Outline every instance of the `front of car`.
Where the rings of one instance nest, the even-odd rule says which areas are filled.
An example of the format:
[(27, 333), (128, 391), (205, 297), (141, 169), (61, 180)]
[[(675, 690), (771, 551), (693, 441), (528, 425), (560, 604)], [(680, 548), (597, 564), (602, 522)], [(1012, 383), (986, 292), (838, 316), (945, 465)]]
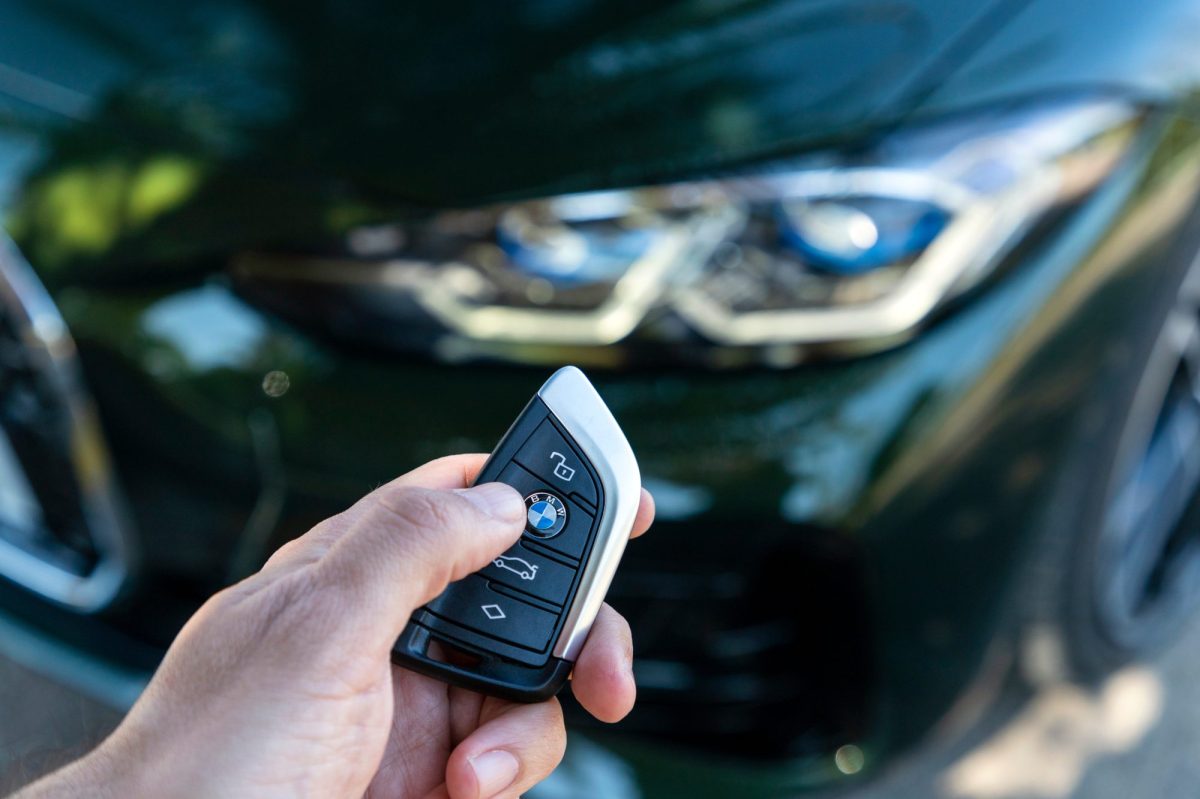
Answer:
[[(1064, 617), (1011, 599), (1050, 596), (1056, 549), (1103, 551), (1105, 525), (1080, 509), (1104, 504), (1076, 486), (1119, 484), (1135, 447), (1124, 423), (1177, 301), (1199, 243), (1193, 220), (1200, 156), (1179, 8), (1087, 7), (1093, 24), (1080, 30), (1062, 6), (1000, 2), (974, 9), (929, 1), (911, 5), (794, 3), (530, 6), (499, 20), (481, 10), (273, 9), (252, 5), (128, 11), (128, 17), (22, 8), (6, 73), (8, 163), (5, 340), (29, 365), (7, 371), (0, 472), (21, 476), (1, 500), (3, 608), (20, 625), (98, 659), (145, 670), (206, 593), (257, 568), (273, 549), (392, 475), (446, 452), (488, 451), (541, 377), (562, 362), (585, 367), (632, 442), (659, 513), (653, 534), (629, 549), (609, 597), (635, 627), (639, 708), (616, 730), (588, 729), (583, 718), (556, 790), (572, 796), (604, 784), (606, 796), (773, 795), (875, 771), (936, 726), (964, 722), (1021, 653), (1026, 630), (1054, 628)], [(1183, 585), (1159, 559), (1122, 583)], [(1110, 573), (1097, 556), (1080, 584)], [(73, 54), (49, 65), (30, 51)], [(1130, 589), (1140, 614), (1153, 596)], [(72, 485), (65, 502), (46, 487)]]

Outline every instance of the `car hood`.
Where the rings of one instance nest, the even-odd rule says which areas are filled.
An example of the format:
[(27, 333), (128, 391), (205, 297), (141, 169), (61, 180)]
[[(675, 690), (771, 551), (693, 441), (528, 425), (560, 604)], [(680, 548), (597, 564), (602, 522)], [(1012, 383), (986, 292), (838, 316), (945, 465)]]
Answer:
[(0, 189), (7, 227), (51, 285), (82, 275), (114, 274), (139, 264), (194, 264), (251, 247), (313, 247), (350, 226), (433, 208), (695, 177), (822, 146), (851, 144), (870, 131), (896, 124), (1028, 4), (1022, 0), (974, 4), (942, 0), (607, 2), (516, 3), (497, 15), (494, 3), (412, 4), (229, 3), (173, 4), (135, 0), (115, 7), (90, 0), (21, 4), (0, 0), (0, 162), (7, 181)]
[[(344, 147), (356, 173), (378, 175), (381, 162), (392, 166), (391, 183), (426, 201), (448, 203), (667, 180), (854, 136), (863, 127), (902, 115), (917, 93), (922, 77), (988, 10), (977, 5), (947, 2), (876, 3), (803, 2), (576, 4), (569, 10), (549, 13), (547, 4), (535, 4), (498, 24), (483, 17), (470, 25), (421, 24), (416, 29), (437, 30), (440, 41), (412, 50), (399, 59), (382, 58), (369, 80), (356, 84), (352, 102), (336, 91), (321, 106), (340, 102), (352, 124), (344, 133), (367, 147)], [(437, 53), (455, 53), (448, 65)]]
[(1009, 3), (975, 4), (930, 0), (907, 2), (536, 2), (516, 4), (498, 15), (494, 4), (385, 4), (237, 3), (197, 8), (190, 4), (135, 3), (115, 12), (99, 2), (8, 4), (0, 40), (0, 90), (78, 128), (118, 131), (121, 149), (154, 147), (180, 149), (223, 163), (252, 163), (258, 171), (321, 173), (420, 203), (461, 205), (512, 195), (664, 179), (845, 138), (864, 126), (898, 116), (947, 59), (994, 28)]

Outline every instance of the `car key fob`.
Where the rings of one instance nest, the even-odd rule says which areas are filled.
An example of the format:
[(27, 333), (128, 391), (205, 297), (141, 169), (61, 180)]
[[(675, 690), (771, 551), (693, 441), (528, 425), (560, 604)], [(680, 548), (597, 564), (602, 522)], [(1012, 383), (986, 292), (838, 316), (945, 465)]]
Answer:
[(640, 500), (641, 485), (638, 465), (625, 436), (597, 392), (579, 369), (568, 365), (551, 376), (505, 434), (478, 475), (476, 483), (503, 482), (517, 489), (526, 500), (526, 526), (518, 542), (481, 571), (455, 582), (413, 616), (393, 648), (393, 660), (400, 665), (456, 685), (514, 701), (537, 702), (556, 694), (566, 682), (606, 593), (628, 539)]

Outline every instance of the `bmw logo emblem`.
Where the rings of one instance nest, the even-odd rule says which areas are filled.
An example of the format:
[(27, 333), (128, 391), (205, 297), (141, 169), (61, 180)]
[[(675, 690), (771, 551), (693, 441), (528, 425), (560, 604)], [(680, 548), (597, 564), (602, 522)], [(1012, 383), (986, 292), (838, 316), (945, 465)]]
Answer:
[(566, 524), (567, 512), (565, 505), (557, 496), (547, 492), (539, 492), (529, 495), (525, 500), (527, 511), (527, 523), (526, 528), (529, 533), (540, 538), (550, 538), (560, 533)]

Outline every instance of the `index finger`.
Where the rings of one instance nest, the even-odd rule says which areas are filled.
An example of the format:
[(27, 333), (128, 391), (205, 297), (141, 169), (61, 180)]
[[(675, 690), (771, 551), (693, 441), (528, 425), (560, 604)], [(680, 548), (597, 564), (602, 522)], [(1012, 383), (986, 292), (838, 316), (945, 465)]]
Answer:
[(632, 527), (630, 535), (631, 538), (637, 538), (646, 532), (652, 524), (655, 514), (655, 503), (652, 495), (644, 488), (642, 488), (640, 502)]

